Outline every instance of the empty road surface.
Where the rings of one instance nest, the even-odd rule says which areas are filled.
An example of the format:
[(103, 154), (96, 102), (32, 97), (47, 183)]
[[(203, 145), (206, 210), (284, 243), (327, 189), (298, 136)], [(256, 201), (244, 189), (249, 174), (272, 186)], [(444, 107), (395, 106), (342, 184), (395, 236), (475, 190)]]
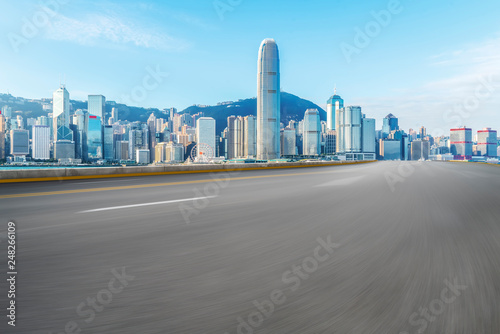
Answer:
[[(203, 174), (0, 185), (0, 265), (2, 276), (0, 283), (0, 333), (140, 333), (247, 334), (392, 333), (467, 334), (500, 334), (500, 168), (481, 164), (441, 163), (380, 162), (371, 164), (331, 167), (257, 171), (222, 174)], [(16, 223), (16, 327), (9, 326), (7, 293), (11, 287), (7, 280), (7, 225), (10, 220)]]

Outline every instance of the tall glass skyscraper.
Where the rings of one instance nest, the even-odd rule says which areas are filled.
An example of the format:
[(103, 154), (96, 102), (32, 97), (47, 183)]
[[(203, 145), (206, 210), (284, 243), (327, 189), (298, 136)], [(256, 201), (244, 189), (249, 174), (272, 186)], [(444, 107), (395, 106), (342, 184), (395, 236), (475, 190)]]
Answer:
[[(197, 154), (198, 158), (204, 155), (208, 155), (211, 153), (212, 157), (216, 157), (216, 122), (214, 118), (208, 117), (202, 117), (197, 119), (196, 128), (196, 139), (198, 145), (204, 144), (210, 146), (212, 152), (207, 152), (203, 152), (203, 150), (198, 149)], [(211, 158), (210, 156), (207, 158)]]
[(472, 128), (463, 127), (455, 129), (451, 129), (450, 138), (450, 150), (456, 160), (467, 160), (472, 158), (473, 151), (472, 132)]
[(321, 155), (321, 124), (319, 112), (317, 109), (309, 109), (305, 112), (304, 121), (303, 144), (303, 155)]
[(333, 96), (327, 101), (327, 130), (336, 130), (336, 126), (335, 117), (337, 110), (338, 110), (344, 107), (344, 101), (340, 96), (336, 94), (336, 89), (335, 92)]
[(490, 128), (485, 128), (482, 130), (478, 130), (477, 148), (479, 155), (489, 157), (497, 157), (497, 148), (498, 146), (497, 131), (493, 130)]
[(53, 93), (53, 120), (54, 142), (58, 140), (73, 140), (73, 134), (69, 127), (70, 121), (70, 106), (69, 93), (63, 84), (61, 87)]
[(268, 160), (280, 158), (280, 71), (279, 52), (276, 42), (272, 39), (265, 39), (260, 46), (258, 61), (258, 80), (257, 103), (257, 160)]
[(98, 160), (103, 158), (103, 150), (102, 129), (101, 118), (97, 116), (92, 115), (88, 115), (87, 130), (87, 150), (89, 160)]
[(105, 125), (103, 129), (103, 143), (104, 153), (103, 155), (105, 160), (109, 161), (113, 161), (115, 156), (114, 151), (114, 133), (113, 126), (107, 125)]
[(337, 153), (362, 153), (362, 131), (361, 127), (362, 119), (361, 107), (353, 106), (349, 106), (344, 108), (339, 109), (336, 114), (337, 142)]
[(254, 156), (255, 158), (256, 152), (256, 116), (245, 116), (244, 119), (243, 132), (244, 130), (244, 156), (247, 157)]
[(50, 127), (43, 125), (34, 125), (32, 129), (32, 158), (36, 160), (50, 160)]
[(100, 117), (101, 121), (104, 122), (105, 114), (105, 97), (102, 95), (89, 95), (88, 98), (88, 111), (89, 115), (97, 116)]
[(395, 130), (399, 130), (398, 119), (392, 114), (388, 114), (383, 120), (382, 134), (384, 139), (388, 137), (391, 132)]

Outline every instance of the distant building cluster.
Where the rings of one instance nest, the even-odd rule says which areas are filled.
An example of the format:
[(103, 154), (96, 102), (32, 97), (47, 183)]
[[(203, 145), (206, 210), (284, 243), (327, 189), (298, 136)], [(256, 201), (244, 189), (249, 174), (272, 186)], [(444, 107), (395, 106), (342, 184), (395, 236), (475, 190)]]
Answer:
[[(25, 119), (6, 104), (0, 111), (0, 160), (16, 163), (30, 161), (66, 164), (152, 164), (195, 162), (206, 163), (226, 161), (243, 162), (301, 159), (317, 159), (358, 161), (367, 160), (485, 160), (497, 158), (498, 142), (497, 131), (487, 128), (480, 130), (473, 139), (472, 129), (465, 127), (450, 129), (450, 136), (432, 137), (423, 126), (417, 130), (409, 129), (408, 133), (399, 128), (399, 119), (391, 113), (383, 119), (381, 130), (376, 130), (376, 119), (366, 117), (360, 106), (344, 106), (344, 100), (335, 92), (327, 102), (326, 121), (322, 121), (318, 109), (304, 109), (304, 117), (301, 121), (292, 120), (285, 124), (280, 120), (281, 102), (280, 62), (278, 46), (274, 40), (266, 39), (261, 44), (258, 57), (258, 77), (257, 106), (255, 115), (227, 117), (227, 127), (218, 134), (216, 120), (201, 113), (196, 114), (180, 113), (174, 108), (165, 109), (159, 114), (152, 113), (146, 122), (130, 122), (124, 119), (115, 103), (107, 100), (103, 95), (88, 95), (87, 109), (73, 110), (69, 93), (64, 85), (54, 92), (52, 99), (40, 100), (47, 116)], [(223, 102), (218, 105), (226, 105), (232, 102)]]

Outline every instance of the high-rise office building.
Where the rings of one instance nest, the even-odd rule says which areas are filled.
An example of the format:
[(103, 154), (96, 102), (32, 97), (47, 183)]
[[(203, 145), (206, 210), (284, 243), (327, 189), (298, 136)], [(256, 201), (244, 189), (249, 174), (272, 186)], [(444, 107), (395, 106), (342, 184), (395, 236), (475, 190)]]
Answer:
[(12, 108), (6, 105), (4, 106), (3, 106), (1, 111), (5, 118), (10, 118), (12, 115)]
[(70, 119), (70, 106), (69, 93), (63, 84), (61, 87), (53, 93), (53, 138), (54, 142), (58, 140), (66, 140), (73, 141), (73, 132), (69, 129)]
[(400, 140), (392, 139), (381, 139), (379, 142), (379, 156), (381, 160), (400, 160), (401, 158), (401, 142)]
[(103, 158), (107, 161), (113, 161), (115, 156), (114, 151), (114, 133), (113, 126), (107, 125), (103, 127), (103, 144), (104, 154)]
[(362, 130), (361, 132), (362, 118), (361, 107), (353, 106), (349, 106), (344, 108), (339, 109), (336, 114), (337, 148), (337, 153), (362, 153)]
[(119, 112), (118, 108), (114, 107), (113, 106), (111, 116), (114, 121), (114, 122), (118, 122), (120, 120), (119, 117)]
[(66, 140), (59, 140), (54, 143), (54, 158), (58, 160), (75, 159), (75, 143), (74, 141)]
[(90, 115), (89, 113), (87, 121), (87, 129), (86, 133), (87, 143), (87, 160), (92, 161), (103, 159), (103, 153), (102, 122), (100, 116)]
[(321, 125), (319, 111), (316, 109), (309, 109), (305, 112), (304, 119), (303, 146), (303, 155), (310, 155), (312, 156), (321, 154)]
[(10, 130), (10, 154), (14, 156), (24, 156), (29, 154), (29, 131), (21, 129)]
[(337, 153), (336, 152), (336, 131), (332, 130), (330, 130), (326, 132), (325, 139), (325, 154), (329, 155)]
[(74, 134), (75, 150), (75, 158), (78, 159), (87, 160), (88, 151), (87, 142), (87, 118), (83, 110), (79, 109), (75, 112), (73, 118), (73, 122), (74, 126), (72, 129)]
[(239, 147), (240, 147), (241, 129), (241, 121), (239, 117), (233, 116), (229, 116), (227, 120), (228, 124), (227, 131), (227, 159), (232, 159), (236, 158), (240, 156)]
[(260, 47), (258, 59), (258, 80), (257, 103), (257, 160), (268, 160), (280, 158), (280, 110), (281, 106), (280, 93), (280, 69), (279, 52), (276, 42), (272, 39), (265, 39), (262, 43)]
[[(209, 146), (212, 152), (211, 153), (212, 157), (216, 157), (216, 122), (214, 118), (208, 117), (202, 117), (197, 119), (196, 128), (196, 140), (199, 147), (203, 147), (203, 143), (204, 144)], [(209, 154), (198, 148), (197, 152), (197, 156), (200, 157), (205, 154), (205, 155)]]
[(459, 127), (461, 128), (451, 129), (450, 132), (450, 151), (456, 160), (468, 160), (472, 158), (472, 154), (473, 152), (472, 148), (473, 144), (472, 139), (472, 129), (465, 127)]
[(287, 127), (282, 130), (281, 131), (281, 152), (283, 156), (292, 156), (297, 154), (296, 135), (296, 130), (288, 127)]
[(99, 117), (102, 123), (104, 124), (105, 122), (106, 98), (102, 95), (89, 95), (88, 98), (88, 111), (89, 115), (95, 116)]
[(0, 132), (5, 132), (6, 130), (6, 119), (2, 113), (0, 113)]
[(411, 143), (411, 160), (417, 161), (420, 160), (427, 160), (429, 159), (430, 149), (430, 145), (429, 141), (423, 140), (416, 140)]
[(336, 130), (336, 123), (335, 118), (338, 110), (344, 107), (344, 101), (340, 96), (336, 94), (336, 88), (334, 94), (327, 102), (327, 130)]
[(17, 115), (16, 118), (17, 125), (17, 129), (25, 129), (24, 120), (22, 116), (21, 115)]
[(376, 123), (375, 119), (367, 118), (362, 117), (362, 153), (376, 153), (376, 141), (375, 137), (376, 129)]
[(150, 116), (148, 119), (147, 124), (149, 132), (148, 143), (148, 147), (150, 151), (150, 162), (154, 161), (155, 148), (156, 144), (156, 122), (157, 120), (153, 112)]
[(391, 132), (395, 130), (399, 130), (398, 119), (399, 118), (395, 117), (392, 113), (388, 115), (383, 119), (382, 136), (383, 138), (387, 138)]
[(155, 162), (162, 162), (179, 163), (184, 162), (185, 149), (184, 145), (171, 142), (166, 143), (160, 143), (157, 145)]
[(32, 131), (32, 158), (36, 160), (50, 160), (50, 127), (43, 125), (34, 125)]
[(129, 142), (127, 141), (122, 141), (118, 140), (115, 144), (116, 145), (115, 154), (115, 160), (119, 161), (122, 160), (128, 160), (129, 158)]
[(425, 138), (427, 135), (426, 128), (423, 126), (422, 126), (419, 131), (419, 136), (421, 140), (425, 139)]
[(478, 154), (482, 156), (491, 157), (497, 157), (498, 139), (497, 135), (497, 131), (493, 130), (490, 128), (486, 128), (478, 131), (477, 142), (477, 146)]
[(7, 134), (3, 131), (0, 131), (0, 160), (5, 160), (6, 156), (5, 147), (6, 149), (6, 144), (5, 140), (6, 138), (5, 134)]
[(149, 164), (150, 162), (150, 150), (141, 149), (137, 149), (136, 152), (136, 157), (135, 161), (139, 164)]
[(243, 155), (246, 157), (256, 157), (256, 149), (257, 131), (256, 126), (257, 124), (255, 116), (246, 116), (243, 120), (243, 127), (244, 139), (243, 137), (244, 148)]

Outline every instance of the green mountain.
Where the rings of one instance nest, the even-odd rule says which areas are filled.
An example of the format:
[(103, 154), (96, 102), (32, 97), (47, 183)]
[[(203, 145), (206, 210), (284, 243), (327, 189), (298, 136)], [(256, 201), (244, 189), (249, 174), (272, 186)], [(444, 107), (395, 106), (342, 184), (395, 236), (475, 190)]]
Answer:
[[(256, 98), (252, 98), (233, 102), (224, 102), (214, 106), (192, 106), (180, 112), (182, 114), (186, 113), (193, 115), (202, 112), (205, 117), (212, 117), (216, 120), (217, 128), (217, 133), (222, 132), (227, 125), (227, 117), (232, 116), (241, 116), (256, 115), (257, 103)], [(299, 121), (303, 119), (306, 109), (319, 109), (321, 120), (326, 120), (326, 112), (317, 105), (312, 102), (282, 91), (281, 96), (281, 122), (286, 125), (291, 120)], [(12, 107), (13, 116), (18, 115), (22, 115), (25, 119), (31, 117), (47, 116), (47, 111), (42, 110), (42, 100), (28, 100), (23, 98), (19, 98), (6, 94), (0, 94), (0, 107), (7, 105)], [(146, 122), (151, 113), (160, 118), (166, 118), (166, 112), (155, 108), (140, 108), (112, 102), (108, 102), (106, 106), (107, 118), (111, 113), (111, 109), (114, 107), (118, 108), (121, 120)], [(71, 100), (72, 108), (73, 112), (79, 109), (87, 109), (87, 101), (81, 101)], [(47, 104), (50, 100), (45, 99), (43, 103)]]
[[(257, 106), (257, 102), (256, 98), (252, 98), (233, 102), (222, 103), (216, 106), (192, 106), (180, 112), (181, 113), (188, 113), (193, 115), (203, 111), (204, 117), (212, 117), (216, 120), (217, 128), (217, 133), (222, 132), (227, 125), (227, 118), (232, 115), (237, 116), (247, 116), (252, 115), (256, 116)], [(326, 112), (317, 105), (310, 101), (302, 99), (299, 97), (282, 91), (281, 96), (281, 122), (286, 125), (290, 120), (298, 121), (302, 120), (307, 109), (318, 109), (320, 112), (320, 116), (321, 120), (326, 120)]]

